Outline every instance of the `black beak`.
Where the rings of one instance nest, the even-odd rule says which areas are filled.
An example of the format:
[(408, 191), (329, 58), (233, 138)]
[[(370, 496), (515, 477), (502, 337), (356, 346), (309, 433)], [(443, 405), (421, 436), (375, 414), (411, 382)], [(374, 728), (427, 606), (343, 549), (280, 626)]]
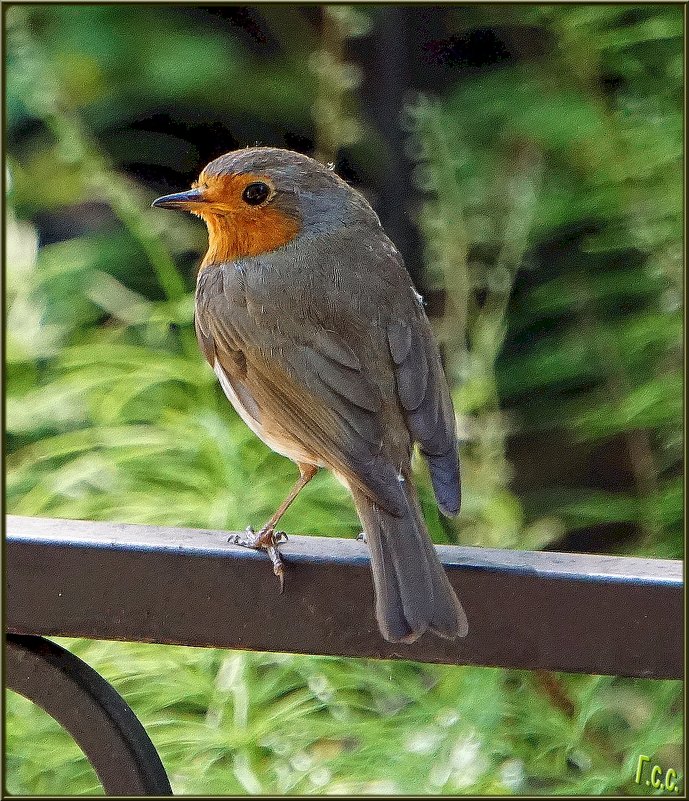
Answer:
[(201, 203), (204, 200), (202, 191), (199, 189), (191, 189), (186, 191), (167, 195), (160, 197), (153, 201), (152, 207), (167, 208), (183, 208), (189, 205)]

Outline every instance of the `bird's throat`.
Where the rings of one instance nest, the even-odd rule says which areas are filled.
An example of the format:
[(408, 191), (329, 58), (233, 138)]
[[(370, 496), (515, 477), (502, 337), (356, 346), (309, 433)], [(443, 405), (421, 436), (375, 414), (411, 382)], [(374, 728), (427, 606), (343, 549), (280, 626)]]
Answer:
[(207, 225), (209, 240), (209, 246), (201, 265), (201, 269), (208, 267), (270, 252), (288, 243), (299, 233), (300, 226), (297, 220), (287, 216), (276, 209), (262, 209), (254, 213), (220, 214), (205, 212), (199, 213)]

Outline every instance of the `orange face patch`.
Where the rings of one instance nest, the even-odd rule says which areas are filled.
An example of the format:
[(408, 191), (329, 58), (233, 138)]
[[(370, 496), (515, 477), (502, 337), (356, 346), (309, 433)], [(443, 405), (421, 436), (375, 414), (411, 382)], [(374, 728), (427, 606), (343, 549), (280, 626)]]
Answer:
[[(272, 181), (265, 176), (251, 174), (207, 176), (203, 172), (193, 187), (203, 190), (203, 200), (189, 209), (206, 222), (209, 236), (209, 247), (200, 268), (215, 264), (258, 255), (274, 250), (290, 241), (299, 233), (300, 227), (299, 221), (270, 203), (275, 191)], [(252, 205), (242, 198), (247, 187), (255, 183), (265, 184), (270, 190), (265, 201), (257, 205)]]

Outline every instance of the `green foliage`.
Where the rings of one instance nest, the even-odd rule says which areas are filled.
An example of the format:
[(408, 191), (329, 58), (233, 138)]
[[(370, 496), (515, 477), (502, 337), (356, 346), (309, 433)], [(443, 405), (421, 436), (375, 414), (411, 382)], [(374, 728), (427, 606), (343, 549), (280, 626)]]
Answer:
[[(603, 522), (633, 523), (641, 528), (646, 552), (682, 554), (682, 506), (680, 499), (682, 392), (682, 212), (681, 9), (673, 8), (589, 6), (564, 10), (542, 7), (507, 12), (512, 24), (538, 24), (550, 40), (543, 53), (459, 83), (442, 101), (421, 97), (410, 110), (411, 152), (419, 163), (416, 182), (428, 195), (420, 218), (426, 238), (429, 282), (443, 288), (448, 298), (443, 329), (448, 367), (457, 379), (456, 407), (466, 418), (466, 484), (483, 498), (459, 524), (464, 537), (479, 544), (494, 544), (495, 526), (490, 509), (496, 497), (506, 497), (512, 476), (504, 460), (513, 420), (500, 420), (499, 408), (508, 405), (518, 413), (520, 433), (564, 431), (573, 445), (625, 439), (634, 478), (634, 494), (559, 487), (546, 495), (512, 498), (514, 544), (532, 544), (532, 532), (522, 527), (523, 503), (545, 541), (558, 539), (563, 531)], [(600, 90), (604, 77), (617, 75), (622, 87), (608, 97)], [(535, 282), (529, 274), (540, 268), (547, 276)]]
[[(463, 439), (465, 501), (458, 524), (441, 521), (422, 475), (422, 503), (435, 540), (535, 549), (554, 544), (567, 532), (608, 523), (634, 525), (640, 536), (625, 551), (673, 558), (681, 554), (682, 486), (682, 184), (682, 9), (671, 6), (469, 6), (448, 11), (459, 33), (495, 26), (509, 30), (515, 56), (508, 64), (463, 73), (441, 98), (420, 98), (408, 112), (409, 149), (425, 199), (419, 215), (426, 247), (425, 284), (445, 290), (445, 314), (437, 321)], [(295, 477), (295, 467), (260, 444), (231, 410), (194, 342), (192, 265), (205, 244), (198, 222), (147, 208), (152, 195), (120, 168), (123, 163), (152, 164), (194, 173), (199, 155), (181, 136), (128, 129), (130, 121), (171, 107), (190, 126), (201, 118), (223, 125), (237, 117), (304, 130), (316, 114), (314, 140), (324, 156), (355, 140), (375, 158), (376, 141), (356, 107), (359, 76), (345, 49), (349, 40), (365, 34), (376, 12), (330, 7), (322, 33), (306, 13), (269, 5), (260, 13), (276, 45), (270, 59), (259, 57), (227, 22), (203, 22), (182, 6), (11, 6), (6, 15), (9, 206), (7, 224), (7, 506), (15, 514), (234, 529), (266, 520)], [(527, 672), (70, 640), (67, 645), (114, 683), (139, 715), (166, 763), (176, 793), (630, 794), (638, 753), (654, 754), (664, 766), (681, 766), (681, 684), (564, 674), (553, 677), (571, 710), (535, 675)], [(12, 794), (99, 793), (98, 780), (77, 748), (48, 716), (9, 692), (7, 711), (7, 788)], [(333, 478), (319, 474), (284, 518), (287, 531), (352, 537), (360, 529), (348, 496)], [(519, 490), (519, 472), (530, 466), (511, 449), (516, 435), (568, 443), (558, 458), (577, 479), (566, 486), (541, 474), (538, 489)], [(620, 440), (628, 453), (632, 478), (624, 487), (591, 486), (580, 456)], [(50, 215), (62, 221), (58, 241), (39, 242), (37, 230)], [(612, 75), (617, 88), (601, 89)]]
[[(528, 673), (487, 668), (465, 668), (280, 654), (254, 654), (203, 649), (92, 642), (69, 640), (64, 644), (109, 679), (127, 699), (149, 733), (168, 769), (175, 794), (414, 794), (506, 794), (530, 790), (555, 794), (630, 792), (638, 753), (664, 753), (668, 764), (680, 765), (681, 727), (674, 722), (681, 712), (676, 682), (653, 682), (597, 677), (560, 676), (577, 709), (572, 718), (555, 707)], [(65, 735), (46, 715), (10, 693), (8, 788), (12, 793), (49, 792), (59, 781), (72, 792), (98, 793), (95, 775)]]

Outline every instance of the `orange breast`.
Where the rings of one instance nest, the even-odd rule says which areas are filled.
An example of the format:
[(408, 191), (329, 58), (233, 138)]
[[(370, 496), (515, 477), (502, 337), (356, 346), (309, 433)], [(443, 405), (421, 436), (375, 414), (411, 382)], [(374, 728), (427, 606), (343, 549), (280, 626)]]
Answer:
[(208, 227), (209, 247), (201, 266), (203, 268), (210, 265), (262, 254), (276, 249), (292, 240), (299, 233), (299, 225), (297, 221), (283, 214), (278, 209), (260, 208), (256, 212), (240, 210), (234, 213), (222, 216), (204, 211), (201, 213)]

